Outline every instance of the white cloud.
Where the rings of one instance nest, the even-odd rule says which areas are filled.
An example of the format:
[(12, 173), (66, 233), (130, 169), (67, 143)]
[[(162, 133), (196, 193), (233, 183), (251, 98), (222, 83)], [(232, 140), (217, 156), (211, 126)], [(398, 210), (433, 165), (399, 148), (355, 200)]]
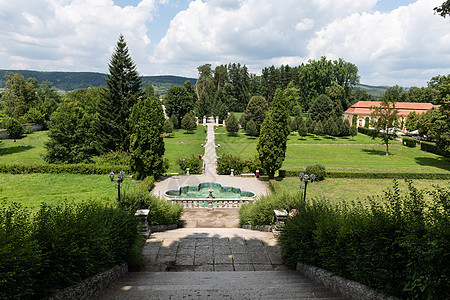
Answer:
[(372, 8), (377, 0), (357, 1), (350, 0), (340, 1), (324, 0), (311, 2), (307, 0), (286, 0), (282, 1), (260, 0), (236, 1), (227, 2), (222, 0), (207, 1), (197, 0), (190, 3), (188, 9), (179, 13), (172, 21), (166, 35), (157, 46), (153, 60), (166, 64), (170, 64), (175, 61), (183, 61), (187, 64), (195, 65), (190, 75), (195, 75), (195, 67), (202, 64), (216, 61), (222, 63), (235, 62), (239, 61), (246, 64), (258, 66), (258, 72), (272, 60), (281, 61), (286, 57), (290, 61), (300, 61), (308, 55), (306, 47), (308, 40), (314, 37), (316, 29), (326, 25), (333, 20), (342, 18), (349, 15), (353, 12), (363, 11)]
[(142, 74), (167, 74), (196, 76), (196, 67), (206, 63), (216, 65), (237, 62), (247, 65), (251, 72), (259, 74), (263, 67), (282, 64), (299, 65), (310, 58), (317, 59), (324, 54), (328, 59), (342, 58), (358, 66), (363, 83), (394, 85), (424, 85), (432, 76), (450, 73), (450, 25), (448, 20), (433, 14), (433, 8), (441, 4), (443, 0), (420, 0), (392, 11), (381, 13), (374, 10), (383, 0), (279, 0), (192, 0), (187, 9), (179, 12), (171, 21), (165, 36), (160, 40), (151, 39), (153, 33), (166, 26), (153, 22), (153, 18), (158, 12), (159, 5), (174, 5), (184, 0), (44, 0), (21, 0), (19, 5), (11, 0), (0, 0), (0, 68), (75, 71), (94, 71), (107, 72), (107, 65), (120, 33), (124, 35), (134, 60)]
[(150, 43), (146, 25), (152, 18), (155, 8), (155, 0), (143, 0), (136, 6), (127, 6), (123, 8), (115, 5), (112, 0), (75, 0), (71, 1), (61, 0), (36, 1), (30, 0), (21, 1), (20, 5), (14, 2), (6, 0), (0, 0), (0, 25), (2, 29), (0, 36), (3, 46), (0, 61), (0, 68), (28, 68), (48, 70), (88, 71), (106, 71), (109, 58), (120, 33), (124, 34), (128, 45), (135, 59), (145, 61)]
[[(308, 43), (309, 57), (315, 58), (325, 55), (330, 58), (336, 58), (341, 57), (357, 65), (362, 75), (362, 81), (374, 84), (382, 84), (391, 85), (395, 84), (414, 85), (424, 85), (425, 81), (436, 75), (448, 73), (450, 68), (449, 39), (449, 30), (450, 26), (447, 20), (433, 14), (433, 8), (440, 4), (440, 0), (420, 0), (412, 4), (398, 8), (388, 13), (355, 13), (341, 20), (336, 20), (317, 32), (317, 36)], [(428, 74), (427, 69), (432, 69), (433, 74)], [(424, 80), (425, 73), (429, 77)]]

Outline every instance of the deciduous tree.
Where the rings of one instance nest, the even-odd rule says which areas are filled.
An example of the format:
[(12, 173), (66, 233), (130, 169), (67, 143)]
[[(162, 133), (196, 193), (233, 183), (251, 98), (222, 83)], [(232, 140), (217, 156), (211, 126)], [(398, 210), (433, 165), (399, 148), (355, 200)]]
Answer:
[(375, 121), (375, 132), (372, 138), (376, 138), (377, 137), (381, 138), (383, 142), (386, 146), (386, 156), (389, 155), (389, 141), (395, 137), (396, 137), (396, 131), (395, 131), (398, 126), (398, 111), (395, 107), (396, 101), (395, 96), (391, 95), (386, 95), (382, 97), (382, 98), (379, 106), (370, 107), (372, 111), (371, 115), (371, 119)]

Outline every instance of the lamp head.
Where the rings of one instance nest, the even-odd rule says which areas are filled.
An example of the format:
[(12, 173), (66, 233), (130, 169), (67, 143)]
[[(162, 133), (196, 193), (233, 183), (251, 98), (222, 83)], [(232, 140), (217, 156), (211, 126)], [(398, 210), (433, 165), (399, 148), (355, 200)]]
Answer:
[(114, 180), (115, 174), (112, 170), (109, 175), (109, 177), (111, 180), (112, 182)]
[(125, 172), (122, 170), (121, 170), (118, 175), (118, 179), (121, 181), (123, 181), (125, 177)]

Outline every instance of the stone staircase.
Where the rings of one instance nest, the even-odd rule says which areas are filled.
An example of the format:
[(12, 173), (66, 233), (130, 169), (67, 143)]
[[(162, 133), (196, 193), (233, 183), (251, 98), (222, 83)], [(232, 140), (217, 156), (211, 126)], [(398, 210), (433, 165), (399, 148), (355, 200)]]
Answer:
[(105, 291), (95, 299), (345, 299), (340, 294), (332, 292), (321, 285), (291, 270), (282, 271), (253, 271), (231, 272), (141, 272), (129, 273), (123, 277), (114, 285)]

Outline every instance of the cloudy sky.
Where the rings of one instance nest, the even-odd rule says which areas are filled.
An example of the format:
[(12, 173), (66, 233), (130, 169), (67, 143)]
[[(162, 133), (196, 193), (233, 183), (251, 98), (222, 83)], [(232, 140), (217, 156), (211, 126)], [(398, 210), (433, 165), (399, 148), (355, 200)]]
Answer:
[(325, 55), (328, 59), (341, 58), (356, 65), (361, 76), (361, 83), (376, 85), (426, 86), (426, 82), (435, 75), (445, 75), (450, 73), (450, 18), (445, 19), (434, 14), (433, 8), (442, 4), (443, 0), (242, 0), (23, 0), (17, 1), (0, 0), (0, 69), (27, 69), (45, 71), (90, 71), (107, 73), (109, 59), (113, 51), (120, 33), (124, 35), (132, 56), (142, 75), (176, 75), (196, 77), (198, 66), (208, 63), (214, 66), (235, 62), (247, 65), (251, 72), (259, 75), (265, 66), (287, 64), (294, 66)]

